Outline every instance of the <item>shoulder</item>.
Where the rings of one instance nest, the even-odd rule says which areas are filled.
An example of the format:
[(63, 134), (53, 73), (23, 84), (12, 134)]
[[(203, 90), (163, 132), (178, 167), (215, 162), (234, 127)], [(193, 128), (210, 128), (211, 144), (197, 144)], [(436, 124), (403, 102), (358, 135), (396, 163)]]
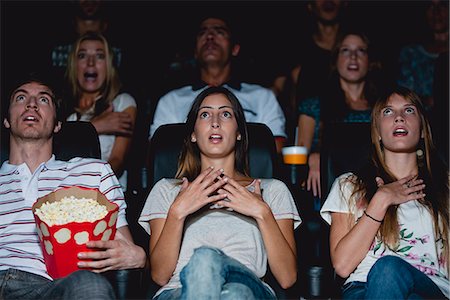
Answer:
[(136, 107), (137, 105), (135, 100), (134, 97), (127, 93), (121, 93), (120, 95), (119, 93), (113, 101), (113, 104), (115, 108), (122, 108), (119, 110), (123, 110), (128, 107), (133, 106), (131, 107)]
[(75, 157), (68, 161), (64, 161), (56, 160), (46, 165), (47, 168), (57, 170), (55, 169), (65, 170), (69, 172), (72, 171), (88, 170), (95, 171), (101, 171), (110, 169), (109, 165), (106, 161), (98, 159), (93, 158), (89, 158)]
[(163, 178), (156, 182), (152, 189), (153, 190), (162, 190), (171, 191), (175, 190), (178, 191), (181, 187), (181, 180), (173, 178)]
[(188, 99), (192, 100), (194, 99), (192, 97), (196, 96), (200, 91), (194, 91), (190, 85), (189, 86), (185, 86), (177, 89), (171, 90), (161, 97), (159, 101), (169, 101), (176, 100), (180, 98), (190, 98)]
[(274, 97), (274, 93), (269, 89), (257, 84), (243, 83), (241, 83), (241, 89), (235, 93), (250, 94), (256, 94), (268, 97)]
[(261, 179), (261, 188), (274, 191), (277, 190), (283, 190), (288, 189), (286, 184), (282, 181), (277, 179), (272, 178), (274, 179)]

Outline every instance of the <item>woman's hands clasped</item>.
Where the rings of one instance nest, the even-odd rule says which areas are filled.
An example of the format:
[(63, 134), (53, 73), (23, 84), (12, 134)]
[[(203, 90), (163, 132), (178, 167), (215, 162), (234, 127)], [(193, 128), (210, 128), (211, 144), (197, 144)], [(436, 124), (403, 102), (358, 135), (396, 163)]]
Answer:
[(211, 166), (201, 173), (194, 181), (190, 182), (185, 178), (183, 178), (183, 182), (179, 193), (172, 205), (170, 209), (171, 213), (175, 215), (179, 219), (184, 219), (189, 215), (197, 211), (204, 206), (209, 203), (215, 202), (224, 199), (227, 195), (223, 193), (216, 193), (219, 189), (226, 184), (226, 180), (220, 176), (223, 174), (223, 169), (215, 170)]
[(270, 209), (267, 204), (263, 201), (259, 179), (254, 181), (254, 190), (253, 192), (249, 190), (245, 187), (241, 185), (236, 181), (228, 177), (224, 177), (223, 180), (227, 182), (218, 192), (221, 194), (224, 193), (226, 194), (226, 199), (217, 202), (218, 205), (228, 208), (230, 208), (244, 215), (251, 217), (255, 219), (259, 219), (263, 218), (266, 213), (270, 211)]

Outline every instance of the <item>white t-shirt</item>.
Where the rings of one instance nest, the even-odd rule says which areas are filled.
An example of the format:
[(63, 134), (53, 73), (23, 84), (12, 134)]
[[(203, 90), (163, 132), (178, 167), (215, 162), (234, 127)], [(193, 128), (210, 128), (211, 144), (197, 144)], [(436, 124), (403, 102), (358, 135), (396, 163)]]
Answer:
[[(268, 126), (274, 136), (287, 137), (285, 130), (285, 116), (275, 96), (271, 90), (255, 84), (240, 83), (240, 89), (235, 89), (225, 84), (224, 87), (230, 90), (238, 99), (243, 108), (246, 121), (249, 122), (262, 123)], [(171, 91), (159, 99), (154, 116), (153, 123), (150, 127), (149, 139), (151, 138), (158, 127), (165, 124), (181, 123), (186, 121), (187, 115), (196, 96), (202, 92), (207, 86), (197, 90), (193, 90), (192, 86), (187, 86)]]
[[(447, 265), (444, 261), (443, 245), (443, 241), (439, 236), (435, 236), (432, 216), (428, 209), (426, 208), (417, 201), (410, 201), (399, 205), (397, 210), (400, 236), (399, 241), (399, 246), (395, 251), (390, 249), (376, 237), (375, 238), (366, 256), (348, 278), (345, 283), (355, 281), (366, 282), (368, 273), (378, 258), (387, 255), (393, 255), (403, 259), (427, 275), (441, 290), (448, 299), (449, 295), (449, 283)], [(338, 177), (334, 182), (327, 198), (320, 212), (323, 219), (329, 224), (331, 224), (331, 213), (334, 212), (354, 214), (355, 224), (363, 214), (364, 208), (357, 209), (353, 202), (350, 206), (348, 199), (349, 199), (352, 192), (353, 185), (346, 178), (353, 173), (347, 173)]]
[[(188, 263), (195, 249), (202, 246), (207, 246), (219, 248), (227, 255), (239, 261), (261, 278), (265, 275), (267, 267), (267, 256), (261, 234), (255, 220), (235, 212), (224, 209), (207, 209), (198, 212), (185, 221), (183, 240), (176, 268), (173, 275), (168, 284), (158, 291), (158, 294), (167, 289), (180, 288), (181, 284), (179, 280), (179, 274), (184, 266)], [(171, 205), (181, 189), (180, 180), (172, 179), (162, 179), (154, 185), (147, 199), (138, 222), (151, 235), (150, 220), (161, 218), (165, 219)], [(298, 227), (301, 222), (295, 203), (290, 192), (284, 183), (275, 179), (262, 179), (261, 186), (264, 201), (268, 203), (276, 219), (294, 219), (294, 228)]]
[[(126, 93), (121, 93), (114, 99), (112, 103), (114, 112), (121, 112), (130, 107), (135, 107), (137, 106), (134, 98), (130, 94)], [(99, 138), (101, 153), (101, 159), (105, 161), (109, 160), (116, 137), (115, 135), (100, 134)], [(67, 121), (90, 121), (94, 115), (88, 112), (81, 115), (79, 120), (77, 117), (76, 113), (71, 114), (67, 119)], [(123, 190), (125, 193), (127, 186), (127, 172), (125, 169), (119, 180)]]

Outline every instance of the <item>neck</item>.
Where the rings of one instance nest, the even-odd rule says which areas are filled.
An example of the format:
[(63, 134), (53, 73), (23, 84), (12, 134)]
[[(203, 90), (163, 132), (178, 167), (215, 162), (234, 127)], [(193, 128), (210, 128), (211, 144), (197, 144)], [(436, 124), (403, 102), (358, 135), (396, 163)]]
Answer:
[(385, 150), (385, 158), (386, 164), (395, 177), (399, 179), (403, 178), (410, 175), (414, 175), (418, 174), (417, 158), (415, 152), (409, 153), (396, 153), (390, 152)]
[(78, 108), (82, 111), (86, 110), (90, 108), (94, 105), (95, 101), (98, 100), (101, 95), (98, 93), (83, 93), (78, 103)]
[(223, 173), (227, 176), (237, 181), (241, 181), (246, 178), (243, 174), (241, 174), (236, 170), (234, 165), (235, 163), (235, 158), (234, 153), (233, 153), (229, 155), (229, 156), (221, 158), (216, 158), (202, 157), (201, 159), (202, 171), (211, 166), (215, 167), (214, 168), (214, 172), (216, 170), (223, 169), (224, 171)]
[(345, 81), (341, 78), (340, 79), (340, 85), (346, 96), (346, 98), (348, 98), (351, 100), (359, 100), (364, 98), (364, 93), (365, 81), (357, 82), (358, 83), (353, 82), (349, 82)]
[(204, 68), (201, 68), (201, 80), (211, 86), (220, 86), (229, 80), (231, 76), (231, 66), (232, 65), (228, 64), (224, 66), (208, 66)]
[(18, 165), (26, 163), (32, 174), (40, 164), (47, 161), (51, 158), (52, 154), (52, 139), (44, 140), (33, 140), (31, 141), (27, 140), (23, 140), (19, 141), (18, 138), (11, 138), (10, 145), (10, 150), (9, 163), (14, 165)]
[(339, 29), (339, 24), (337, 23), (330, 24), (326, 24), (319, 22), (318, 25), (318, 32), (314, 34), (313, 38), (317, 45), (324, 49), (329, 50), (331, 50), (335, 42), (336, 36)]

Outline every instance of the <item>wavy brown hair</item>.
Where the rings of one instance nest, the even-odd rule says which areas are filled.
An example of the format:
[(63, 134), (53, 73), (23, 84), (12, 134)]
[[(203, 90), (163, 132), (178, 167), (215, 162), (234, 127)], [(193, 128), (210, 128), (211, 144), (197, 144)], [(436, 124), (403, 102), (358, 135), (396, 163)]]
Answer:
[[(385, 183), (390, 183), (398, 180), (389, 169), (385, 161), (383, 150), (383, 146), (379, 138), (378, 121), (382, 110), (385, 106), (391, 96), (395, 94), (405, 99), (415, 106), (419, 114), (421, 122), (421, 129), (423, 136), (416, 147), (422, 151), (421, 155), (417, 155), (418, 171), (418, 177), (424, 180), (426, 197), (419, 202), (428, 209), (433, 217), (436, 236), (443, 239), (444, 253), (448, 265), (449, 251), (448, 237), (449, 231), (449, 185), (448, 168), (439, 158), (433, 144), (431, 129), (429, 122), (426, 116), (424, 107), (418, 95), (406, 88), (400, 87), (395, 87), (389, 91), (376, 102), (372, 112), (371, 135), (373, 149), (372, 158), (372, 162), (357, 172), (355, 177), (348, 178), (355, 187), (352, 194), (351, 202), (364, 201), (366, 204), (370, 202), (377, 189), (375, 178), (377, 176), (382, 178)], [(399, 230), (397, 214), (397, 210), (398, 206), (390, 206), (387, 211), (382, 224), (379, 230), (379, 238), (390, 248), (395, 250), (399, 241)]]
[(68, 59), (68, 63), (65, 76), (66, 76), (71, 92), (72, 101), (74, 102), (72, 107), (77, 107), (82, 94), (82, 91), (78, 82), (77, 75), (77, 56), (82, 42), (87, 41), (99, 41), (104, 45), (106, 60), (106, 78), (101, 91), (101, 99), (96, 102), (100, 101), (102, 102), (95, 105), (102, 108), (95, 111), (95, 115), (99, 114), (110, 105), (119, 92), (121, 87), (121, 83), (116, 69), (113, 63), (113, 52), (107, 40), (103, 35), (96, 33), (88, 32), (77, 39), (73, 45)]
[(193, 133), (199, 110), (204, 99), (209, 96), (215, 94), (222, 94), (230, 101), (238, 126), (238, 130), (241, 135), (241, 140), (237, 140), (235, 146), (235, 169), (242, 174), (248, 176), (249, 173), (247, 153), (248, 147), (248, 138), (247, 127), (244, 114), (243, 109), (237, 97), (230, 91), (223, 87), (209, 87), (200, 93), (195, 99), (188, 114), (186, 124), (186, 132), (180, 156), (178, 169), (175, 177), (180, 179), (185, 176), (190, 181), (194, 180), (201, 172), (201, 168), (200, 151), (197, 144), (191, 141), (191, 134)]

